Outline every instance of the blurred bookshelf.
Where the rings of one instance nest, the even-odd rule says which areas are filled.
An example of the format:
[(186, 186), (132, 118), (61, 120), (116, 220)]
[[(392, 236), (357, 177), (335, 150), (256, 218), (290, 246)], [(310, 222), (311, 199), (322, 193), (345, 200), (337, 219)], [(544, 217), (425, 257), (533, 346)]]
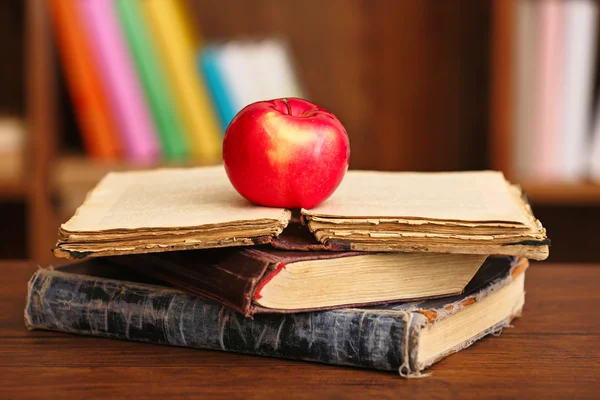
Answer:
[(0, 192), (3, 198), (8, 199), (19, 199), (26, 198), (28, 194), (29, 190), (29, 186), (27, 183), (20, 181), (2, 181), (0, 184)]
[[(440, 3), (432, 0), (413, 2), (355, 0), (288, 2), (273, 0), (228, 0), (217, 2), (191, 0), (186, 2), (205, 41), (221, 41), (243, 37), (285, 37), (290, 45), (300, 79), (313, 101), (335, 112), (347, 128), (352, 146), (351, 168), (383, 170), (464, 170), (494, 168), (504, 170), (512, 181), (520, 183), (530, 198), (537, 216), (544, 222), (556, 243), (551, 252), (553, 260), (597, 261), (599, 257), (583, 237), (588, 237), (600, 221), (600, 187), (592, 183), (546, 183), (518, 178), (502, 160), (509, 151), (497, 134), (498, 124), (507, 127), (510, 123), (489, 112), (495, 97), (496, 77), (494, 37), (499, 9), (494, 2), (475, 2), (467, 0)], [(0, 208), (17, 201), (25, 205), (24, 217), (26, 230), (24, 248), (25, 257), (41, 262), (53, 261), (50, 248), (54, 245), (58, 225), (68, 218), (90, 188), (108, 171), (136, 168), (124, 161), (96, 162), (85, 156), (65, 86), (50, 27), (48, 12), (42, 1), (29, 0), (24, 4), (10, 6), (21, 10), (25, 28), (22, 39), (25, 51), (25, 94), (21, 111), (27, 122), (27, 142), (24, 172), (20, 180), (0, 183)], [(565, 228), (565, 220), (569, 220), (572, 226)]]
[(520, 183), (530, 200), (535, 204), (567, 206), (600, 205), (600, 185), (588, 182), (570, 183), (529, 183), (525, 181)]

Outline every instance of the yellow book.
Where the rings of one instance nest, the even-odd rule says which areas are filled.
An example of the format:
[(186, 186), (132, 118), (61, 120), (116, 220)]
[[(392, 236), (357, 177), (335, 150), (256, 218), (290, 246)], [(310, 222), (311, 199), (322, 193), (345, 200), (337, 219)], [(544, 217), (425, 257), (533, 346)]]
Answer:
[(198, 73), (195, 65), (196, 41), (182, 5), (177, 1), (151, 0), (141, 1), (145, 16), (148, 20), (152, 36), (167, 74), (168, 83), (173, 87), (175, 95), (175, 103), (184, 125), (193, 158), (200, 163), (210, 163), (219, 162), (221, 155), (221, 136), (217, 119), (208, 95), (207, 90)]

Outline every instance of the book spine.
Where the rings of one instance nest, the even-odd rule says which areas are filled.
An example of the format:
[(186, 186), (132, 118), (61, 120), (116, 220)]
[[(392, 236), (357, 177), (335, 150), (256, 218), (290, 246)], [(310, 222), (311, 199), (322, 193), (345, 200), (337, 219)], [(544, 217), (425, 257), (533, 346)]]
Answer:
[(560, 160), (560, 135), (562, 126), (563, 94), (563, 67), (562, 59), (564, 55), (564, 16), (565, 2), (558, 0), (547, 0), (539, 3), (539, 22), (537, 28), (537, 57), (534, 87), (534, 110), (533, 129), (534, 151), (532, 155), (532, 170), (533, 178), (542, 182), (548, 182), (557, 180)]
[(123, 266), (160, 280), (185, 291), (189, 294), (200, 296), (219, 302), (242, 314), (249, 316), (253, 314), (252, 300), (257, 284), (269, 269), (270, 261), (250, 256), (246, 251), (221, 251), (221, 248), (205, 251), (201, 260), (193, 256), (194, 252), (168, 252), (164, 254), (146, 254), (139, 256), (125, 256), (112, 258), (108, 261)]
[(144, 90), (160, 137), (163, 150), (166, 159), (172, 161), (185, 161), (187, 154), (187, 146), (184, 140), (182, 125), (175, 114), (172, 95), (168, 90), (164, 73), (160, 68), (157, 57), (149, 37), (147, 28), (141, 15), (141, 9), (138, 1), (118, 0), (115, 5), (126, 37)]
[(101, 83), (98, 69), (93, 60), (90, 45), (84, 31), (81, 20), (77, 14), (74, 3), (63, 0), (49, 0), (47, 4), (52, 21), (58, 47), (70, 94), (77, 118), (86, 152), (92, 157), (103, 160), (113, 160), (120, 157), (120, 146), (116, 132), (115, 125), (109, 110), (107, 98)]
[(579, 0), (565, 3), (563, 74), (563, 122), (560, 147), (561, 148), (560, 179), (566, 181), (576, 181), (585, 178), (586, 170), (585, 156), (590, 144), (589, 135), (593, 125), (593, 99), (598, 15), (597, 4), (594, 0)]
[(212, 163), (220, 161), (221, 151), (221, 136), (218, 122), (202, 78), (196, 71), (195, 63), (196, 45), (185, 13), (178, 1), (147, 0), (141, 3), (144, 16), (148, 21), (151, 35), (159, 50), (161, 60), (163, 60), (169, 83), (174, 88), (176, 105), (181, 113), (184, 124), (185, 130), (189, 135), (188, 140), (191, 145), (191, 152), (196, 161), (203, 163)]
[(219, 61), (219, 49), (215, 46), (207, 46), (200, 54), (198, 58), (199, 69), (205, 78), (206, 82), (219, 116), (222, 132), (225, 132), (229, 124), (236, 114), (235, 108), (232, 102), (232, 96), (229, 88), (224, 80)]
[(140, 86), (118, 25), (113, 4), (110, 0), (83, 0), (74, 3), (78, 8), (85, 26), (90, 36), (96, 63), (99, 67), (103, 85), (107, 88), (110, 106), (125, 144), (125, 153), (132, 162), (144, 164), (150, 164), (158, 161), (159, 151), (157, 136)]
[(39, 269), (30, 280), (25, 316), (26, 323), (30, 329), (43, 329), (153, 343), (251, 354), (383, 370), (411, 370), (406, 360), (414, 358), (407, 347), (415, 348), (418, 336), (410, 321), (413, 314), (408, 312), (372, 312), (365, 310), (352, 309), (294, 314), (266, 314), (250, 319), (216, 303), (187, 295), (172, 289), (67, 273), (46, 269)]
[(233, 107), (236, 113), (243, 109), (246, 106), (262, 99), (260, 92), (260, 84), (257, 77), (251, 69), (252, 64), (249, 57), (248, 44), (236, 41), (225, 43), (220, 49), (218, 61), (225, 84), (229, 87), (232, 98)]
[(532, 162), (531, 155), (534, 151), (534, 145), (532, 136), (533, 128), (533, 117), (534, 87), (536, 64), (535, 50), (536, 36), (537, 6), (536, 2), (528, 0), (519, 0), (516, 5), (515, 11), (516, 15), (514, 40), (512, 57), (514, 78), (512, 82), (513, 108), (513, 127), (510, 142), (510, 152), (513, 156), (514, 171), (516, 178), (525, 180), (531, 179)]
[(513, 165), (513, 156), (510, 152), (511, 145), (510, 141), (513, 117), (512, 112), (512, 89), (513, 73), (511, 61), (514, 25), (514, 11), (516, 0), (494, 0), (492, 4), (493, 9), (491, 65), (492, 78), (491, 87), (491, 128), (490, 146), (491, 162), (493, 169), (501, 170), (509, 177), (514, 176)]
[(293, 60), (287, 44), (283, 40), (277, 39), (267, 39), (254, 46), (255, 52), (255, 57), (258, 63), (257, 74), (261, 76), (262, 97), (267, 99), (271, 98), (294, 97), (304, 99), (305, 95), (298, 80)]

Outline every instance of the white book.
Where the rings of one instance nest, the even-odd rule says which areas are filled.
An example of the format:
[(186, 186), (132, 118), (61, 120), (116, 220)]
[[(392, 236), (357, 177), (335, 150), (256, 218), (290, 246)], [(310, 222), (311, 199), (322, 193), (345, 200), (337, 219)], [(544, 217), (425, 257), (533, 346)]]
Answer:
[(262, 100), (258, 94), (259, 86), (256, 80), (255, 75), (250, 58), (248, 47), (245, 43), (237, 42), (229, 42), (221, 47), (218, 59), (224, 79), (231, 92), (232, 98), (236, 113), (247, 105), (257, 101)]
[(521, 179), (531, 178), (532, 168), (532, 156), (534, 143), (533, 136), (534, 88), (534, 80), (536, 68), (536, 54), (535, 47), (536, 43), (537, 17), (536, 2), (532, 0), (517, 0), (515, 10), (515, 16), (514, 55), (513, 59), (514, 77), (513, 81), (514, 87), (513, 93), (515, 97), (513, 101), (514, 110), (513, 127), (512, 154), (514, 170), (517, 176)]
[(562, 124), (559, 140), (559, 156), (557, 172), (557, 179), (563, 181), (574, 181), (582, 179), (586, 173), (586, 156), (590, 142), (593, 112), (592, 108), (593, 86), (598, 14), (596, 2), (592, 0), (572, 0), (565, 3), (564, 18), (563, 83), (561, 103), (563, 115), (561, 120)]
[(264, 39), (259, 46), (259, 50), (263, 66), (261, 71), (262, 79), (266, 83), (264, 89), (268, 98), (295, 97), (303, 97), (303, 93), (298, 82), (293, 63), (287, 46), (284, 41), (277, 39)]
[(278, 71), (277, 66), (273, 64), (271, 54), (266, 41), (254, 42), (252, 47), (256, 71), (256, 78), (260, 83), (261, 96), (262, 95), (264, 99), (273, 99), (287, 97), (291, 97), (291, 95), (286, 88), (280, 85), (279, 75), (281, 75), (280, 71)]
[(304, 97), (303, 92), (300, 87), (291, 58), (285, 42), (277, 39), (267, 39), (259, 41), (235, 41), (227, 43), (219, 48), (218, 61), (225, 83), (230, 89), (235, 111), (238, 112), (247, 105), (259, 101), (287, 97)]
[[(260, 42), (252, 41), (244, 41), (239, 43), (239, 50), (245, 61), (246, 68), (245, 73), (246, 79), (248, 79), (248, 91), (246, 100), (247, 104), (265, 100), (271, 100), (265, 91), (265, 86), (261, 77), (262, 73), (263, 64), (262, 60), (263, 58), (259, 51), (257, 51)], [(269, 68), (268, 72), (272, 69), (273, 68)]]

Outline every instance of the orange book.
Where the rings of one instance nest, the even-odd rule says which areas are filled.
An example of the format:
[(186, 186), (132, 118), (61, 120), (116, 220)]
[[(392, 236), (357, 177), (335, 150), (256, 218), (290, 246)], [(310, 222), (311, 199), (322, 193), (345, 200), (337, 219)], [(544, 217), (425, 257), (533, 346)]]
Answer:
[(93, 60), (86, 36), (74, 3), (70, 1), (58, 0), (48, 0), (47, 2), (53, 24), (54, 31), (70, 95), (87, 154), (94, 158), (101, 159), (114, 159), (119, 157), (121, 153), (115, 124), (109, 111), (106, 94), (101, 85), (97, 68)]

